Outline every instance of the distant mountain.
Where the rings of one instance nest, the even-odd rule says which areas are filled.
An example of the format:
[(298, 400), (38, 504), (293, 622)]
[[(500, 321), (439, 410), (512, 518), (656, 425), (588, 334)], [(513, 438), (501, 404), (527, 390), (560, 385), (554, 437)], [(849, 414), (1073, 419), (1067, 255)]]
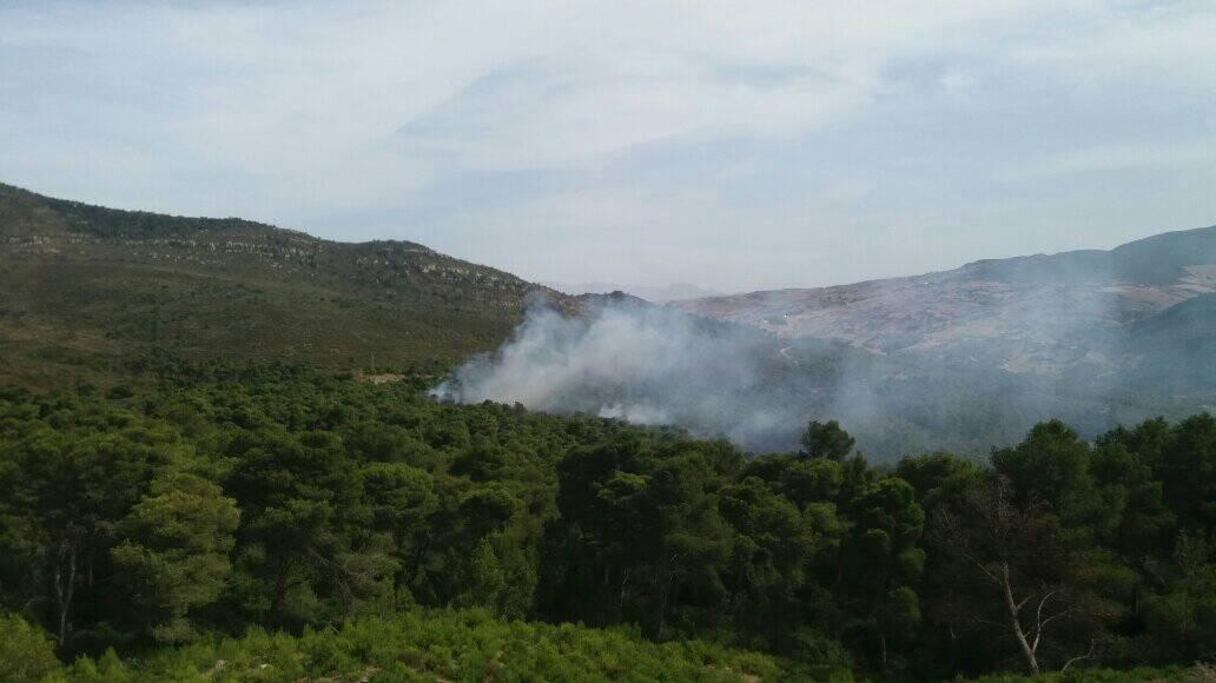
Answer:
[[(1203, 410), (1216, 410), (1216, 227), (1154, 235), (1107, 251), (1092, 250), (975, 262), (951, 271), (823, 288), (765, 291), (675, 303), (683, 311), (753, 327), (781, 339), (780, 355), (787, 368), (773, 373), (767, 384), (797, 411), (842, 419), (866, 448), (890, 455), (943, 447), (985, 452), (990, 445), (1015, 441), (1037, 420), (1060, 416), (1091, 436), (1114, 425), (1160, 415), (1177, 417)], [(808, 368), (828, 368), (828, 375), (810, 376)]]
[[(975, 262), (947, 272), (814, 289), (789, 289), (652, 304), (634, 290), (573, 296), (409, 242), (340, 243), (245, 220), (179, 217), (90, 206), (0, 185), (0, 381), (47, 388), (77, 381), (104, 384), (164, 360), (303, 363), (334, 369), (452, 368), (458, 361), (502, 345), (536, 298), (546, 298), (563, 311), (591, 313), (549, 330), (554, 318), (539, 316), (529, 339), (556, 345), (527, 357), (544, 371), (524, 371), (519, 381), (532, 388), (555, 367), (594, 405), (616, 407), (621, 415), (673, 415), (671, 421), (701, 433), (745, 434), (740, 441), (762, 450), (791, 447), (807, 418), (839, 418), (868, 452), (884, 457), (940, 447), (981, 454), (994, 444), (1014, 442), (1034, 421), (1059, 416), (1091, 436), (1119, 422), (1216, 410), (1216, 227), (1162, 234), (1106, 251), (1093, 250)], [(599, 368), (607, 383), (590, 387), (589, 368)], [(582, 405), (564, 399), (553, 404), (559, 411)]]
[(677, 303), (685, 311), (763, 328), (782, 337), (835, 339), (879, 354), (976, 355), (1011, 372), (1053, 376), (1080, 362), (1114, 361), (1110, 344), (1135, 325), (1198, 296), (1216, 292), (1216, 227), (1155, 235), (1108, 251), (1093, 250), (974, 262), (952, 271), (824, 288), (765, 291)]
[(722, 293), (707, 289), (688, 283), (674, 283), (663, 286), (626, 285), (615, 283), (601, 282), (575, 283), (546, 282), (547, 286), (570, 295), (597, 294), (606, 294), (619, 291), (655, 303), (662, 303), (710, 297), (721, 296)]
[(1216, 385), (1216, 293), (1196, 296), (1131, 325), (1126, 346), (1129, 352), (1137, 355), (1139, 360), (1135, 368), (1141, 384), (1162, 386), (1209, 400)]
[(350, 244), (322, 240), (303, 233), (238, 219), (190, 218), (104, 208), (41, 196), (12, 186), (0, 185), (0, 376), (33, 384), (52, 384), (55, 376), (87, 376), (141, 355), (161, 350), (190, 360), (303, 361), (334, 367), (400, 366), (422, 362), (449, 363), (498, 345), (521, 319), (528, 298), (537, 293), (565, 305), (571, 298), (501, 271), (451, 258), (416, 243), (391, 241)]

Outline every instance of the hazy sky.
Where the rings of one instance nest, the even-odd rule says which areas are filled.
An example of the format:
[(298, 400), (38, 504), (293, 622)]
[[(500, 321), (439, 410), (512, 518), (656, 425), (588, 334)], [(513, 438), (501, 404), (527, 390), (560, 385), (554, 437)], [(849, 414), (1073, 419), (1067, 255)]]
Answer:
[(1216, 224), (1216, 2), (972, 1), (954, 2), (597, 2), (358, 3), (354, 2), (0, 2), (0, 180), (49, 194), (115, 206), (185, 214), (240, 215), (340, 240), (407, 239), (537, 280), (660, 284), (683, 281), (723, 290), (826, 284), (952, 267), (971, 259), (1113, 245), (1160, 231)]

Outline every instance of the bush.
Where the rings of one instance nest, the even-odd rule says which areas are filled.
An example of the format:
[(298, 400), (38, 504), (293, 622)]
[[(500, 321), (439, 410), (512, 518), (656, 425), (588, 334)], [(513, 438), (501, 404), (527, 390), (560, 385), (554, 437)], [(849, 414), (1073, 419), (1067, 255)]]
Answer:
[(1000, 674), (974, 679), (971, 683), (1140, 683), (1145, 682), (1164, 683), (1168, 681), (1177, 681), (1181, 683), (1209, 683), (1210, 669), (1201, 664), (1191, 668), (1172, 667), (1168, 668), (1138, 668), (1126, 670), (1101, 669), (1078, 669), (1065, 672), (1049, 672), (1036, 677), (1014, 674)]
[[(340, 629), (306, 630), (300, 637), (254, 629), (240, 639), (224, 639), (164, 650), (136, 663), (119, 664), (109, 655), (98, 662), (82, 658), (66, 672), (66, 681), (112, 682), (193, 680), (288, 681), (316, 679), (388, 681), (435, 680), (675, 680), (737, 682), (743, 680), (811, 680), (812, 673), (798, 664), (758, 653), (732, 649), (699, 641), (653, 643), (624, 630), (498, 620), (483, 610), (449, 611), (433, 610), (401, 615), (393, 619), (370, 619), (349, 623)], [(848, 676), (847, 671), (836, 673), (836, 681)]]
[(0, 614), (0, 680), (9, 683), (21, 683), (38, 681), (62, 667), (55, 655), (52, 640), (45, 632), (16, 615)]

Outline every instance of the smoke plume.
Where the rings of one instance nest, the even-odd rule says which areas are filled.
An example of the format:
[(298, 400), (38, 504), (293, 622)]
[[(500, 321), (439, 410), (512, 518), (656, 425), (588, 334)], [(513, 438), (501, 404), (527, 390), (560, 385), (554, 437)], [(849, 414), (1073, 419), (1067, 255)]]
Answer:
[[(1211, 400), (1210, 386), (1202, 390), (1203, 374), (1171, 347), (1152, 342), (1151, 353), (1126, 351), (1157, 328), (1114, 325), (1104, 291), (1065, 296), (1055, 289), (1020, 298), (999, 317), (982, 319), (996, 330), (973, 338), (969, 327), (952, 346), (925, 345), (874, 350), (837, 340), (778, 337), (757, 327), (712, 320), (672, 308), (619, 297), (597, 299), (575, 317), (536, 305), (499, 351), (470, 360), (431, 393), (435, 398), (466, 403), (520, 403), (533, 410), (556, 413), (583, 413), (649, 425), (675, 425), (701, 437), (724, 437), (754, 452), (792, 450), (809, 420), (838, 419), (870, 458), (889, 461), (907, 454), (945, 449), (982, 458), (992, 447), (1017, 442), (1036, 421), (1060, 417), (1090, 438), (1114, 426), (1161, 414), (1178, 418)], [(1190, 319), (1176, 314), (1159, 322), (1171, 330)], [(1163, 371), (1176, 366), (1193, 369), (1187, 373)]]
[(497, 353), (472, 359), (432, 393), (438, 398), (474, 404), (486, 400), (506, 403), (519, 402), (531, 409), (559, 413), (583, 413), (626, 420), (640, 424), (674, 424), (701, 436), (724, 436), (744, 446), (789, 445), (797, 428), (807, 417), (781, 407), (777, 395), (763, 379), (780, 375), (766, 366), (781, 361), (775, 339), (758, 331), (706, 320), (672, 309), (635, 303), (611, 301), (596, 305), (579, 316), (569, 317), (546, 307), (534, 306), (513, 336)]

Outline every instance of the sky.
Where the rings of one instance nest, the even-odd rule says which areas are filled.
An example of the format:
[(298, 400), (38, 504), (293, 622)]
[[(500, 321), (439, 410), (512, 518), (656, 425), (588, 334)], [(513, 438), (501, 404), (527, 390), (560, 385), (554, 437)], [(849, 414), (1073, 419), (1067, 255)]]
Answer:
[(599, 281), (654, 286), (685, 282), (720, 291), (815, 286), (951, 268), (972, 260), (1083, 248), (1106, 248), (1154, 233), (1216, 224), (1216, 3), (1071, 0), (892, 2), (531, 2), (71, 2), (0, 0), (0, 182), (92, 203), (189, 215), (241, 216), (338, 240), (404, 239), (547, 283)]

